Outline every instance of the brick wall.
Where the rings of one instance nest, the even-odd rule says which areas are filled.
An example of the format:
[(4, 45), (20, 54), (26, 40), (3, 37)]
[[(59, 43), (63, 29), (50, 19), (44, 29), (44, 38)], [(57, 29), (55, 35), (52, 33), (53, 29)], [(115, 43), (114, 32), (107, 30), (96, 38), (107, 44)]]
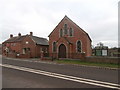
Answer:
[(83, 59), (83, 61), (91, 62), (104, 63), (109, 63), (118, 64), (119, 62), (119, 60), (120, 58), (116, 57), (85, 57), (87, 58)]

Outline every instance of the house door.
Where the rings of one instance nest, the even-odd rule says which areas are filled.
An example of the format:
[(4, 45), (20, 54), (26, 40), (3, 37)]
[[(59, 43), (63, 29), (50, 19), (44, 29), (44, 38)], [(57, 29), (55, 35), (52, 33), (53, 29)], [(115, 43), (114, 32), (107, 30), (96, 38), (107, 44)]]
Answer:
[(61, 44), (59, 47), (59, 52), (58, 57), (61, 58), (66, 58), (66, 48), (64, 44)]

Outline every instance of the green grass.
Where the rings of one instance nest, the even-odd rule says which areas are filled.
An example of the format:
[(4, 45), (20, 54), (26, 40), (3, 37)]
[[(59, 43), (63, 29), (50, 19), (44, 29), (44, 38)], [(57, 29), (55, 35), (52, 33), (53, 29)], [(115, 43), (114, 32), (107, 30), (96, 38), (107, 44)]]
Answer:
[(118, 65), (120, 69), (120, 66), (117, 64), (106, 63), (102, 63), (88, 62), (76, 60), (55, 60), (55, 62), (60, 63), (69, 64), (73, 64), (82, 65), (93, 66), (106, 67), (114, 68), (118, 68)]

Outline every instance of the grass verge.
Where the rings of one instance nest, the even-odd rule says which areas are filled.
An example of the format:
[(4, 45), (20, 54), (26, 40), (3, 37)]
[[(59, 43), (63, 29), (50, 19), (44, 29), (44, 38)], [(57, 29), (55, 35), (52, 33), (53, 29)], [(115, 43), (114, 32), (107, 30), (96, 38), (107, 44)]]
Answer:
[(58, 63), (69, 64), (73, 64), (82, 65), (93, 66), (104, 67), (117, 68), (119, 67), (120, 69), (120, 65), (116, 64), (108, 63), (102, 63), (92, 62), (88, 62), (76, 60), (56, 60), (54, 61)]

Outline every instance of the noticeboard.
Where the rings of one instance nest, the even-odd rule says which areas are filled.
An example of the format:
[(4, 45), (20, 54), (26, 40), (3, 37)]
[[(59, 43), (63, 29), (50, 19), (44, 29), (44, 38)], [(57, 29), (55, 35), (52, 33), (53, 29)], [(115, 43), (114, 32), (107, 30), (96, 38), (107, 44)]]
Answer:
[(102, 56), (107, 56), (107, 50), (102, 50)]
[(96, 50), (96, 56), (102, 56), (101, 50)]

